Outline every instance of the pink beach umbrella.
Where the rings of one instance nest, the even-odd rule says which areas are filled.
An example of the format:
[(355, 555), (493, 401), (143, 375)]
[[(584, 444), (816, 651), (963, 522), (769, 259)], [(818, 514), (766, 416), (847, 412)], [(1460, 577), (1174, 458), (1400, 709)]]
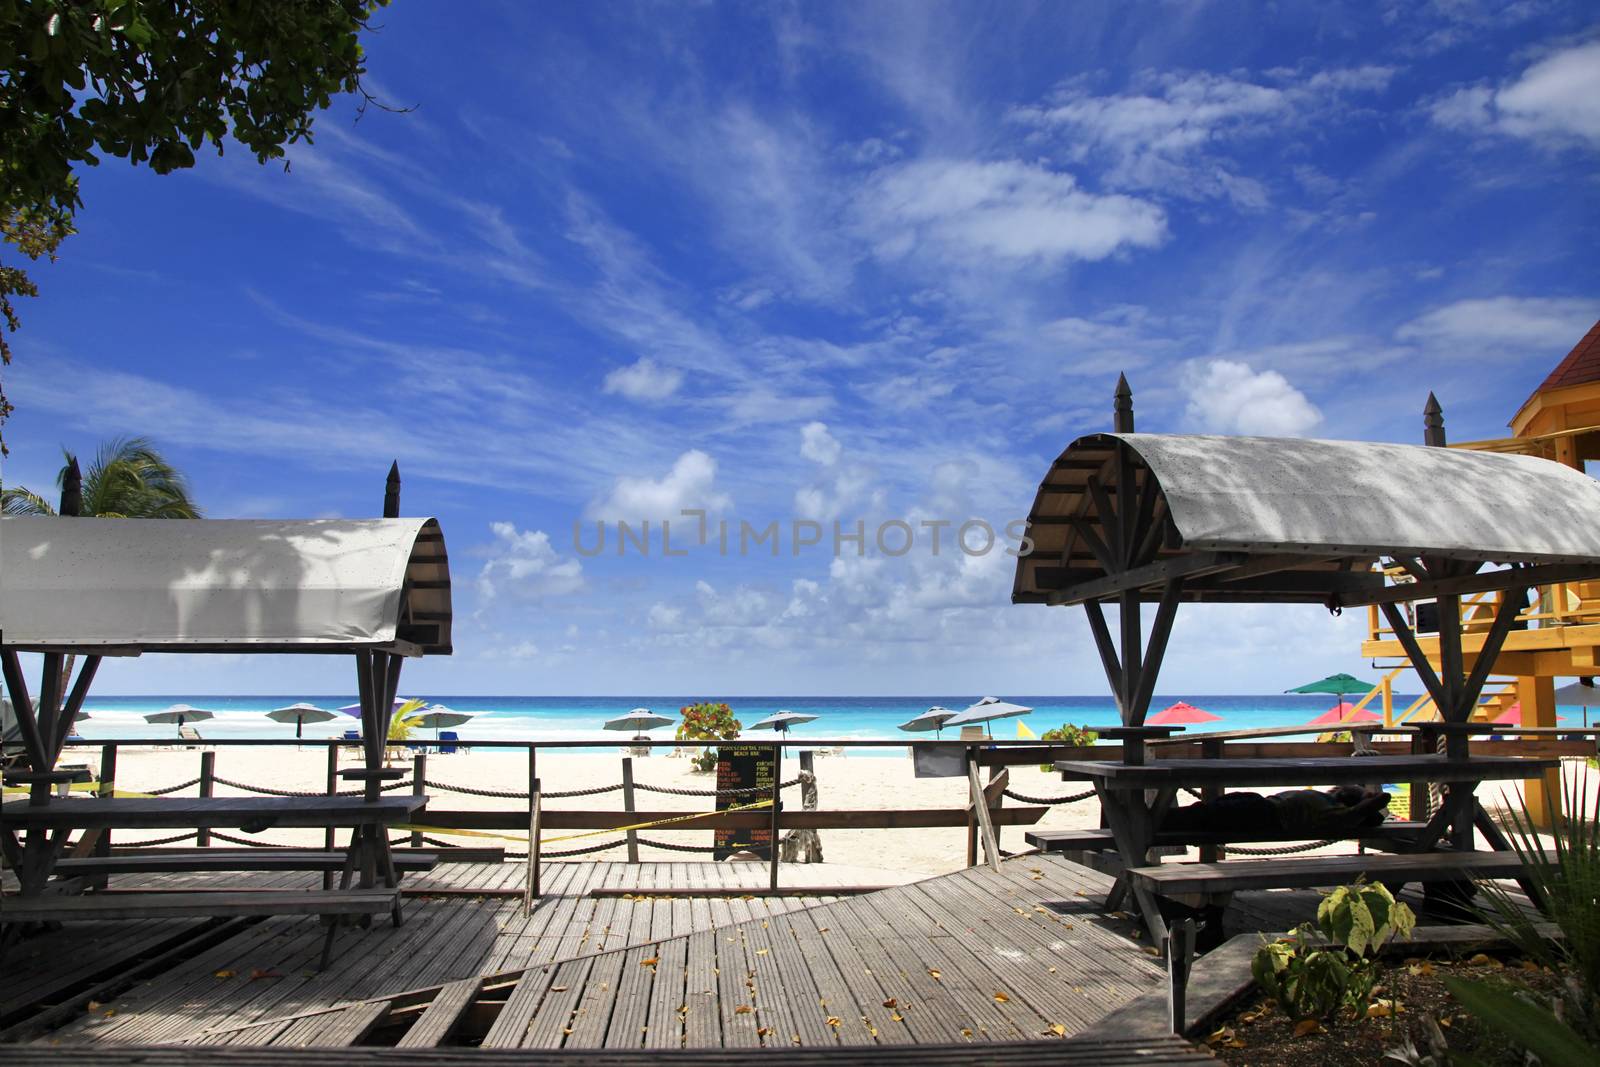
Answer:
[(1355, 712), (1353, 703), (1342, 701), (1337, 705), (1308, 722), (1307, 726), (1333, 726), (1358, 723), (1382, 722), (1382, 716), (1365, 709)]
[[(1520, 702), (1512, 704), (1489, 722), (1496, 725), (1509, 725), (1518, 726), (1522, 725)], [(1557, 722), (1568, 721), (1567, 717), (1557, 716)]]
[(1221, 717), (1184, 702), (1180, 701), (1149, 717), (1146, 721), (1146, 725), (1163, 726), (1188, 725), (1216, 721), (1220, 721)]

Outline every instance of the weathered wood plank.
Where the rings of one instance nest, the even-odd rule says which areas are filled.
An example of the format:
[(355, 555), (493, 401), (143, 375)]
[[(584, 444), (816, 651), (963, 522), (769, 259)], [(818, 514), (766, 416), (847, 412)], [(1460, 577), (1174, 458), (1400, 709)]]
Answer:
[(481, 976), (456, 981), (444, 986), (397, 1043), (397, 1048), (430, 1048), (444, 1044), (459, 1024), (464, 1013), (483, 986)]

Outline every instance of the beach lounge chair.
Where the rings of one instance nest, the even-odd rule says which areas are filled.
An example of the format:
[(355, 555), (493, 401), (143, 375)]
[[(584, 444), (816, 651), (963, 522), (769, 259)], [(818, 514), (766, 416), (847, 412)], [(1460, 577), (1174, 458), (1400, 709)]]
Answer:
[(459, 737), (457, 731), (442, 731), (439, 735), (439, 746), (437, 750), (439, 754), (452, 754), (457, 753)]
[(195, 727), (185, 725), (178, 728), (179, 737), (183, 741), (191, 744), (203, 742), (203, 738)]

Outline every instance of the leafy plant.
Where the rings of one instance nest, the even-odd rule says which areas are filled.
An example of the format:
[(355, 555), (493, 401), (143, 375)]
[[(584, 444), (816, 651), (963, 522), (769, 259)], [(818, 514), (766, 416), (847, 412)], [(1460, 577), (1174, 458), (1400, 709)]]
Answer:
[(1295, 1021), (1326, 1019), (1343, 1007), (1359, 1008), (1366, 1003), (1376, 981), (1376, 966), (1371, 958), (1394, 936), (1409, 936), (1416, 919), (1410, 908), (1396, 901), (1383, 885), (1358, 884), (1334, 889), (1319, 903), (1316, 924), (1304, 923), (1287, 937), (1263, 944), (1252, 962), (1252, 975), (1259, 986)]
[(412, 699), (401, 705), (390, 719), (387, 740), (392, 741), (409, 741), (418, 726), (417, 721), (426, 702), (419, 699)]
[[(1094, 744), (1098, 735), (1087, 727), (1064, 723), (1062, 726), (1045, 731), (1041, 736), (1041, 741), (1062, 743), (1076, 747), (1084, 747)], [(1040, 765), (1040, 770), (1047, 773), (1054, 771), (1054, 766), (1050, 764)]]
[(1563, 790), (1563, 812), (1552, 814), (1550, 830), (1542, 837), (1525, 802), (1505, 814), (1507, 837), (1524, 865), (1523, 878), (1535, 897), (1543, 901), (1545, 917), (1561, 931), (1558, 940), (1546, 936), (1523, 906), (1496, 882), (1480, 883), (1488, 907), (1481, 909), (1483, 921), (1495, 928), (1528, 957), (1565, 976), (1565, 1016), (1591, 1042), (1600, 1043), (1600, 799), (1586, 769)]
[[(1487, 1027), (1502, 1034), (1537, 1057), (1542, 1067), (1590, 1067), (1600, 1059), (1600, 1045), (1593, 1044), (1549, 1009), (1510, 989), (1448, 976), (1441, 976), (1452, 996)], [(1465, 1066), (1471, 1062), (1467, 1057), (1453, 1056), (1451, 1062)]]
[[(742, 728), (742, 722), (735, 717), (728, 704), (703, 702), (681, 708), (682, 721), (676, 729), (677, 740), (701, 740), (710, 741), (731, 740), (737, 738)], [(704, 748), (693, 759), (694, 771), (705, 773), (712, 771), (717, 764), (718, 754), (714, 748)]]

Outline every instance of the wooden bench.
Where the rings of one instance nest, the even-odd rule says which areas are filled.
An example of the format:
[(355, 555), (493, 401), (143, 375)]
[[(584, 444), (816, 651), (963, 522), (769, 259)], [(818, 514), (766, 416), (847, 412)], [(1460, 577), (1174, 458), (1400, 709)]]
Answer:
[[(1309, 888), (1347, 884), (1360, 878), (1387, 884), (1469, 878), (1510, 878), (1523, 874), (1523, 863), (1515, 852), (1461, 852), (1439, 851), (1414, 854), (1378, 854), (1307, 857), (1274, 857), (1269, 861), (1237, 860), (1214, 863), (1180, 863), (1130, 868), (1124, 873), (1133, 888), (1171, 897), (1197, 895), (1210, 899), (1223, 898), (1237, 891), (1284, 888)], [(1557, 861), (1554, 853), (1547, 854), (1551, 862)]]
[[(342, 851), (261, 848), (244, 850), (211, 849), (165, 854), (153, 851), (124, 853), (101, 857), (63, 858), (56, 863), (54, 873), (60, 877), (82, 877), (151, 872), (314, 871), (341, 871), (346, 863), (346, 854)], [(431, 870), (439, 861), (436, 853), (396, 853), (394, 859), (396, 870), (401, 873)]]
[[(1109, 828), (1088, 828), (1071, 830), (1033, 830), (1024, 834), (1027, 844), (1046, 852), (1096, 852), (1114, 850), (1116, 845), (1113, 833)], [(1278, 835), (1168, 831), (1157, 831), (1153, 839), (1156, 847), (1189, 847), (1212, 846), (1224, 847), (1236, 843), (1304, 841), (1310, 840), (1303, 835)], [(1365, 844), (1373, 843), (1390, 846), (1415, 836), (1425, 825), (1420, 822), (1391, 820), (1362, 831), (1359, 836), (1346, 835)]]
[(375, 888), (327, 891), (110, 892), (76, 896), (54, 894), (30, 897), (6, 896), (0, 906), (0, 923), (125, 919), (290, 915), (367, 915), (398, 910), (399, 889)]

